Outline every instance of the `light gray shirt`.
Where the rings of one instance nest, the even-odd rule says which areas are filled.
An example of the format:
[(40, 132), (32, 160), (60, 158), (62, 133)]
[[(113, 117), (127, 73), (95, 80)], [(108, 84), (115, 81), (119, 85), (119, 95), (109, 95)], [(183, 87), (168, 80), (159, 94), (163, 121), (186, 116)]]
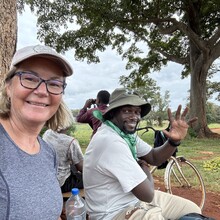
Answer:
[(58, 178), (60, 186), (63, 186), (66, 180), (70, 175), (71, 174), (70, 167), (71, 164), (75, 165), (76, 164), (83, 160), (83, 156), (81, 148), (78, 141), (74, 138), (65, 134), (56, 132), (50, 129), (49, 129), (43, 134), (43, 139), (53, 147), (57, 153), (58, 157), (59, 164), (58, 169)]

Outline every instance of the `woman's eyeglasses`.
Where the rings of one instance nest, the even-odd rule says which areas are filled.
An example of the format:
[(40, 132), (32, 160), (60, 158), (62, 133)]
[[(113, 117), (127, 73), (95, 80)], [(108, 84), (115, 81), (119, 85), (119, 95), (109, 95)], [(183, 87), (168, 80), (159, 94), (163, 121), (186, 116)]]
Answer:
[(20, 79), (20, 83), (24, 88), (31, 89), (36, 89), (40, 86), (42, 82), (44, 82), (46, 86), (47, 92), (51, 94), (58, 95), (64, 92), (65, 86), (66, 88), (66, 83), (63, 81), (53, 79), (47, 80), (45, 80), (37, 76), (30, 72), (22, 71), (18, 72), (17, 72), (13, 75), (18, 75)]

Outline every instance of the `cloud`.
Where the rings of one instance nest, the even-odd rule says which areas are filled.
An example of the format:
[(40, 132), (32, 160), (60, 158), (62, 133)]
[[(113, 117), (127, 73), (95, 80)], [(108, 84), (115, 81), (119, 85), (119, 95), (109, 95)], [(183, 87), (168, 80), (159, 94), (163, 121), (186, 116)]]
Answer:
[(119, 56), (116, 60), (114, 52), (107, 51), (104, 57), (101, 57), (101, 62), (97, 64), (88, 64), (84, 62), (73, 61), (71, 62), (73, 66), (74, 72), (73, 76), (69, 77), (67, 81), (68, 86), (65, 93), (64, 98), (67, 104), (73, 108), (82, 108), (85, 102), (88, 98), (96, 98), (97, 92), (100, 90), (107, 90), (111, 92), (117, 87), (119, 87), (118, 80), (119, 80), (119, 76), (126, 73), (124, 66), (124, 64)]
[(152, 74), (151, 75), (152, 78), (157, 81), (157, 85), (161, 88), (162, 95), (163, 93), (164, 95), (165, 91), (169, 91), (170, 95), (171, 105), (171, 109), (174, 110), (178, 107), (179, 104), (183, 104), (181, 105), (184, 106), (187, 104), (187, 98), (189, 97), (190, 81), (190, 77), (184, 78), (186, 79), (181, 79), (181, 76), (182, 66), (178, 64), (170, 62), (167, 66), (163, 68), (160, 72), (156, 72)]
[[(70, 108), (73, 109), (81, 108), (84, 104), (85, 101), (89, 98), (95, 98), (99, 90), (107, 90), (111, 93), (115, 88), (120, 86), (118, 82), (119, 80), (119, 76), (128, 74), (125, 69), (125, 62), (121, 60), (121, 57), (117, 56), (115, 52), (109, 49), (107, 49), (104, 53), (100, 54), (100, 58), (101, 62), (97, 64), (88, 64), (85, 62), (75, 61), (73, 54), (73, 50), (66, 52), (65, 56), (72, 66), (74, 70), (74, 74), (70, 77), (67, 78), (67, 87), (65, 91), (64, 98), (65, 101)], [(37, 18), (32, 14), (27, 7), (25, 11), (22, 15), (18, 15), (18, 45), (17, 50), (25, 46), (37, 44), (41, 44), (39, 40), (37, 40), (37, 30), (36, 26)]]

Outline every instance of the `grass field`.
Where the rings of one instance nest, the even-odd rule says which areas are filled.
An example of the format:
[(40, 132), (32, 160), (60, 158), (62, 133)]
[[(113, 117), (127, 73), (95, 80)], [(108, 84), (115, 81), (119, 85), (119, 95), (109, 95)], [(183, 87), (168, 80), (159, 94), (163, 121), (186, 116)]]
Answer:
[[(220, 193), (220, 144), (219, 139), (200, 139), (187, 137), (182, 143), (180, 147), (178, 147), (178, 155), (182, 155), (193, 163), (197, 167), (201, 174), (205, 182), (206, 190)], [(76, 124), (76, 130), (74, 133), (74, 137), (78, 139), (81, 146), (83, 152), (85, 152), (87, 146), (88, 146), (92, 132), (91, 128), (86, 124)], [(139, 132), (140, 137), (147, 142), (152, 145), (154, 138), (154, 133), (151, 131), (143, 134)], [(220, 124), (212, 124), (208, 127), (213, 128), (220, 128)], [(154, 127), (159, 130), (163, 130), (161, 128)]]

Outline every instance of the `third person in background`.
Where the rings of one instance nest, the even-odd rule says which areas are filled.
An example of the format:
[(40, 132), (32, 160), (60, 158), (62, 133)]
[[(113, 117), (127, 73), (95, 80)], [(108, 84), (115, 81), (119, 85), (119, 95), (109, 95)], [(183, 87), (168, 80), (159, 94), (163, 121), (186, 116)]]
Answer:
[(69, 132), (71, 129), (72, 125), (69, 126), (65, 128), (60, 128), (56, 131), (51, 130), (53, 129), (48, 129), (43, 135), (43, 140), (45, 141), (52, 146), (55, 150), (58, 156), (59, 165), (58, 166), (58, 173), (57, 175), (58, 179), (62, 192), (62, 193), (69, 192), (70, 192), (72, 188), (79, 188), (79, 189), (83, 188), (82, 174), (83, 168), (83, 154), (80, 146), (78, 140), (71, 136), (70, 136)]
[[(95, 134), (98, 128), (101, 124), (101, 121), (94, 117), (93, 115), (93, 111), (98, 110), (104, 113), (108, 106), (110, 95), (110, 94), (108, 91), (104, 90), (100, 90), (97, 95), (96, 99), (87, 99), (83, 107), (80, 111), (76, 118), (76, 121), (82, 123), (88, 123), (93, 130), (92, 136)], [(96, 105), (98, 107), (91, 108), (92, 104)]]

